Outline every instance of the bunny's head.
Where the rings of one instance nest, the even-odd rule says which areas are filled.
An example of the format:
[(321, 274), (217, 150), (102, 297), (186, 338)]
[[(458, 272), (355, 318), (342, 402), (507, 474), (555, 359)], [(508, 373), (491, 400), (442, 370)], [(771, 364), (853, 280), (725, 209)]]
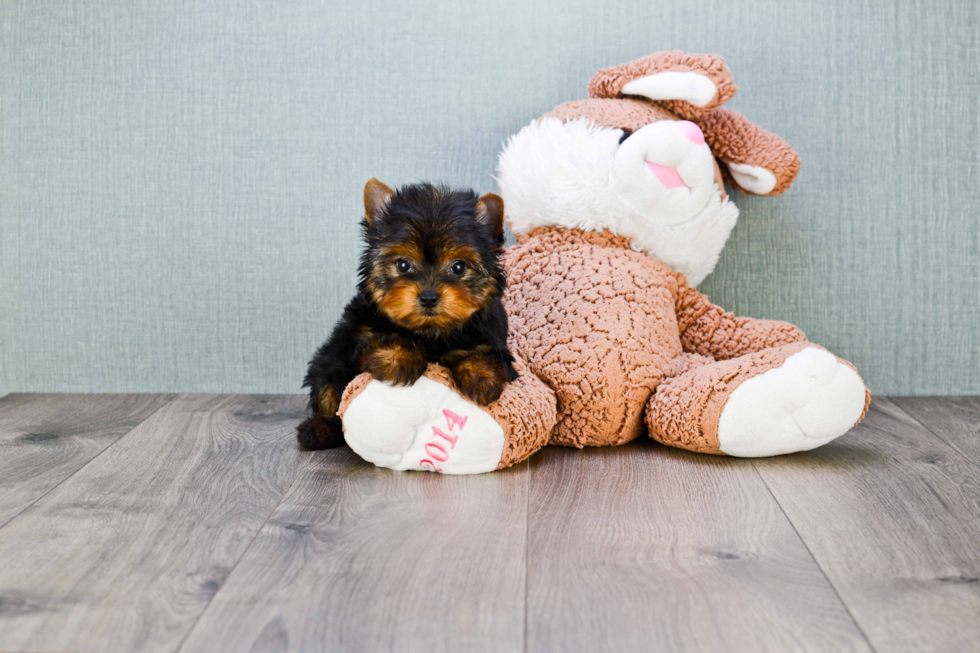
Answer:
[(686, 275), (690, 283), (697, 284), (712, 271), (739, 212), (727, 196), (723, 181), (742, 192), (760, 195), (778, 195), (786, 190), (799, 172), (799, 157), (781, 138), (759, 128), (734, 111), (718, 108), (737, 91), (724, 61), (718, 56), (663, 52), (596, 73), (589, 86), (590, 99), (564, 103), (531, 123), (511, 138), (499, 158), (498, 179), (510, 227), (519, 240), (537, 226), (609, 231), (630, 238), (633, 249), (647, 252)]

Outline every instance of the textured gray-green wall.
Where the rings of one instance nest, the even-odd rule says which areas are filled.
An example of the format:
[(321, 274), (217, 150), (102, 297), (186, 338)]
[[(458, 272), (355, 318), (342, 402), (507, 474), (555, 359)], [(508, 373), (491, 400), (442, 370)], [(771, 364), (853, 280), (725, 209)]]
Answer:
[(582, 97), (595, 70), (665, 48), (723, 54), (741, 90), (730, 105), (786, 138), (802, 155), (803, 170), (792, 190), (777, 199), (736, 198), (743, 213), (717, 270), (702, 286), (715, 302), (742, 314), (790, 320), (838, 354), (854, 361), (875, 393), (980, 393), (980, 12), (976, 0), (899, 2), (659, 1), (382, 2), (107, 0), (0, 0), (0, 395), (12, 391), (298, 391), (306, 361), (353, 291), (361, 185), (372, 175), (394, 185), (427, 178), (492, 191), (495, 158), (505, 137), (559, 102)]

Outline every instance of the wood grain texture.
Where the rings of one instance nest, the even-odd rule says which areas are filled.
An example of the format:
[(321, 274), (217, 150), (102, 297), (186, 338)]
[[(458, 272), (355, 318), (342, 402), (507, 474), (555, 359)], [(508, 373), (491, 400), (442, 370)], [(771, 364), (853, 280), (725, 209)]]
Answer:
[(813, 452), (756, 461), (758, 471), (874, 647), (880, 651), (980, 651), (980, 469), (885, 398), (875, 398), (864, 421), (845, 437)]
[(748, 460), (697, 455), (641, 441), (619, 448), (585, 450), (545, 449), (532, 458), (528, 544), (528, 651), (868, 651), (867, 643)]
[(305, 400), (300, 396), (276, 397), (181, 396), (166, 405), (77, 473), (0, 529), (0, 651), (174, 651), (288, 488), (308, 456), (296, 450), (292, 428), (302, 416)]
[(129, 394), (107, 395), (24, 395), (7, 395), (0, 400), (0, 527), (82, 467), (172, 399), (175, 395), (149, 395)]
[(892, 398), (890, 400), (928, 430), (974, 462), (980, 465), (980, 396), (971, 397), (908, 397)]
[(292, 429), (303, 414), (304, 397), (12, 395), (0, 400), (0, 500), (41, 493), (0, 529), (0, 651), (319, 651), (323, 650), (550, 651), (844, 651), (939, 651), (980, 651), (980, 468), (974, 456), (976, 400), (968, 398), (875, 399), (864, 423), (842, 439), (812, 452), (756, 461), (694, 455), (643, 441), (616, 449), (545, 449), (519, 468), (470, 478), (391, 472), (363, 462), (347, 449), (306, 455), (295, 448)]
[(187, 639), (181, 652), (246, 651), (523, 651), (527, 480), (526, 466), (478, 476), (454, 477), (374, 468), (345, 448), (317, 454), (303, 472)]

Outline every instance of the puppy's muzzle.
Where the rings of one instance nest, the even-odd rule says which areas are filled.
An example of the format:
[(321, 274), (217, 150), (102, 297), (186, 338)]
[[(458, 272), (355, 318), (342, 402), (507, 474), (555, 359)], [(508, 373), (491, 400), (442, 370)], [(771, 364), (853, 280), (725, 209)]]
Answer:
[(430, 309), (436, 307), (440, 300), (439, 294), (433, 290), (425, 290), (418, 295), (418, 302), (423, 308)]

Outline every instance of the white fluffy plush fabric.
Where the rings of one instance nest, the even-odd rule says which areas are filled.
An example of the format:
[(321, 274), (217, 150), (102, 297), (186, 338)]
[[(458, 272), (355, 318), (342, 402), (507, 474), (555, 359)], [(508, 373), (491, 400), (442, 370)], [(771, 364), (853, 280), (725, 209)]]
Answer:
[[(645, 126), (621, 145), (622, 130), (599, 127), (585, 119), (563, 122), (552, 117), (531, 123), (510, 139), (499, 159), (498, 182), (511, 229), (518, 235), (537, 225), (609, 231), (632, 238), (632, 248), (650, 254), (685, 275), (692, 285), (698, 284), (714, 269), (721, 251), (738, 217), (738, 207), (722, 196), (714, 180), (714, 162), (707, 146), (696, 146), (677, 136), (671, 124)], [(665, 189), (648, 170), (643, 160), (676, 168), (689, 188)]]

